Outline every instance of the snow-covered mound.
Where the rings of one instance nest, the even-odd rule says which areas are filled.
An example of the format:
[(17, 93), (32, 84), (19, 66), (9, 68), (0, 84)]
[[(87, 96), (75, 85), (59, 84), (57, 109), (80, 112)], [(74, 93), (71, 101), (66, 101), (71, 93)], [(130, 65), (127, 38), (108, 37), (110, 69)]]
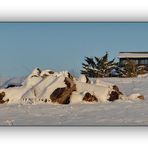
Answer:
[(116, 85), (99, 80), (95, 80), (97, 81), (95, 83), (89, 80), (86, 76), (82, 75), (81, 75), (79, 79), (73, 77), (69, 72), (65, 71), (59, 72), (55, 72), (51, 70), (44, 70), (42, 71), (38, 68), (36, 68), (24, 81), (21, 85), (17, 86), (13, 86), (1, 89), (0, 90), (0, 103), (17, 104), (19, 103), (24, 104), (38, 104), (42, 103), (57, 104), (66, 104), (83, 103), (87, 103), (94, 102), (92, 103), (111, 102), (119, 99), (123, 100), (134, 99), (144, 99), (143, 95), (137, 94), (131, 94), (130, 96), (126, 96), (122, 94), (119, 89)]

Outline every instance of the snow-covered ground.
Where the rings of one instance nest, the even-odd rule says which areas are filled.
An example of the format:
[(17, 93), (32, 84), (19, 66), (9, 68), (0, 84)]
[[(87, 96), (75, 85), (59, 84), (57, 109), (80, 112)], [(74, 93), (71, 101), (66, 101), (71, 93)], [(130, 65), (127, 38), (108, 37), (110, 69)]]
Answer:
[(124, 94), (129, 95), (133, 93), (139, 93), (145, 96), (145, 100), (141, 100), (137, 99), (133, 100), (118, 100), (114, 102), (101, 103), (91, 104), (80, 103), (76, 104), (63, 105), (41, 104), (32, 105), (18, 104), (4, 104), (0, 105), (0, 125), (15, 125), (13, 126), (22, 125), (51, 125), (148, 125), (148, 92), (147, 88), (148, 84), (148, 78), (104, 78), (103, 81), (110, 83), (116, 84)]

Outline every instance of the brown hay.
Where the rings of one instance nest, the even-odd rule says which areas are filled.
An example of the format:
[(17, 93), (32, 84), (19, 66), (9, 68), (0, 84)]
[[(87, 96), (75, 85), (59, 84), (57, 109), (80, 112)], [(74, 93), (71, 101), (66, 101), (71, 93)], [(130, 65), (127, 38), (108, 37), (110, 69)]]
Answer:
[(41, 76), (43, 77), (41, 78), (45, 78), (49, 76), (50, 75), (45, 74)]
[(50, 98), (52, 102), (58, 102), (60, 104), (69, 104), (70, 102), (70, 97), (73, 91), (76, 91), (76, 84), (74, 84), (74, 83), (71, 79), (66, 77), (64, 81), (67, 86), (68, 87), (58, 88), (51, 94)]
[(86, 79), (86, 83), (90, 84), (91, 82), (87, 76), (85, 74)]
[(138, 96), (139, 99), (144, 100), (144, 96), (142, 95)]
[(9, 100), (4, 101), (3, 99), (5, 96), (5, 92), (1, 92), (0, 95), (0, 104), (3, 104), (9, 101)]
[(113, 87), (113, 91), (114, 89), (118, 94), (123, 95), (122, 91), (121, 93), (120, 91), (118, 87), (119, 86), (114, 85)]
[(54, 74), (54, 72), (53, 71), (49, 71), (49, 74)]
[(42, 72), (40, 68), (38, 68), (37, 69), (39, 72), (40, 75), (41, 73)]
[(52, 93), (50, 97), (52, 101), (52, 102), (56, 102), (58, 98), (59, 99), (60, 98), (66, 89), (66, 87), (62, 88), (58, 88)]
[(50, 74), (51, 74), (51, 75), (55, 73), (52, 71), (50, 71), (48, 72), (49, 74), (45, 74), (44, 74), (40, 77), (45, 78), (49, 76), (49, 75)]
[(68, 72), (68, 79), (69, 77), (72, 81), (73, 80), (73, 76)]
[(98, 102), (98, 100), (95, 95), (92, 95), (88, 92), (87, 92), (84, 97), (83, 100), (83, 101), (90, 102)]
[(109, 97), (108, 101), (114, 101), (119, 99), (119, 93), (115, 91), (112, 91), (110, 95), (110, 99)]

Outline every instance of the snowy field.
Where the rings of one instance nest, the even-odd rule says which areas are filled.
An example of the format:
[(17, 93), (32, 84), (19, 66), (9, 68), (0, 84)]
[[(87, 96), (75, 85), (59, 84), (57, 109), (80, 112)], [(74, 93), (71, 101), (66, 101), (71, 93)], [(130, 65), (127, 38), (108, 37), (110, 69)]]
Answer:
[[(0, 105), (0, 125), (10, 126), (12, 125), (16, 126), (20, 125), (24, 126), (25, 125), (31, 126), (50, 125), (58, 126), (63, 125), (116, 125), (148, 125), (148, 92), (147, 88), (148, 84), (148, 78), (103, 78), (104, 81), (113, 83), (117, 85), (124, 94), (129, 95), (133, 93), (140, 93), (145, 96), (145, 100), (125, 100), (127, 101), (118, 100), (114, 102), (95, 104), (83, 104), (57, 105), (52, 105), (47, 104), (31, 105), (9, 104), (4, 104)], [(6, 83), (3, 82), (9, 81), (6, 79), (1, 81), (1, 85)]]

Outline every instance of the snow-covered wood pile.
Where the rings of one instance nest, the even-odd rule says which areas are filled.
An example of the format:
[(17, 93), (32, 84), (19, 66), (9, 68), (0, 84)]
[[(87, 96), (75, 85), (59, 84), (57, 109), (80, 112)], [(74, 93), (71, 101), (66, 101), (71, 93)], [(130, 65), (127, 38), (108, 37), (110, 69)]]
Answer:
[(65, 104), (86, 103), (100, 103), (111, 102), (119, 99), (123, 100), (136, 99), (145, 99), (143, 98), (145, 97), (138, 93), (139, 94), (132, 94), (129, 96), (124, 95), (119, 89), (116, 85), (102, 81), (98, 79), (97, 78), (95, 82), (88, 79), (85, 75), (81, 75), (80, 78), (76, 78), (72, 76), (69, 72), (65, 71), (59, 72), (55, 72), (51, 70), (44, 70), (42, 71), (38, 68), (36, 68), (24, 81), (20, 86), (11, 87), (0, 89), (0, 104), (8, 103), (9, 104), (39, 104), (43, 103), (50, 104)]

